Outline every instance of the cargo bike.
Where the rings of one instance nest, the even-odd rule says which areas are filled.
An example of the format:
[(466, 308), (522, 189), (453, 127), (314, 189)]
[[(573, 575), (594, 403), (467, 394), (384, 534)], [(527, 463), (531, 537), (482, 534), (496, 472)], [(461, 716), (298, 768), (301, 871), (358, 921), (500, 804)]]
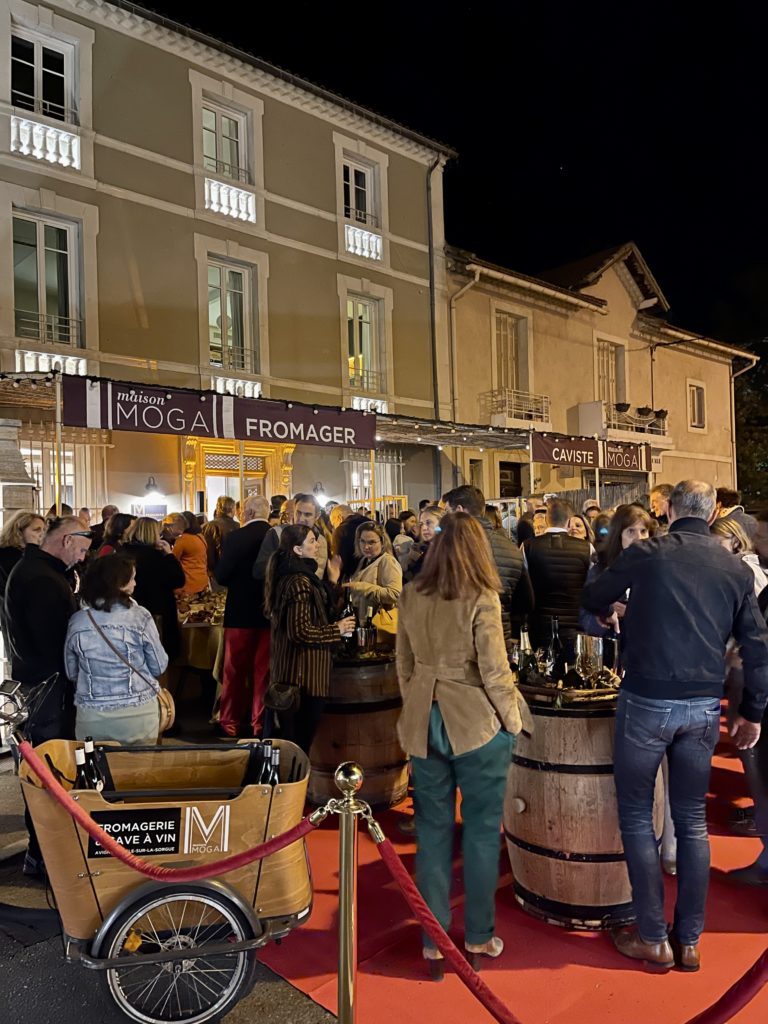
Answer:
[[(258, 947), (280, 940), (309, 918), (312, 901), (311, 874), (303, 839), (267, 857), (209, 880), (188, 883), (149, 881), (102, 848), (43, 787), (25, 760), (19, 770), (22, 790), (38, 836), (61, 924), (66, 958), (98, 971), (109, 996), (128, 1018), (141, 1024), (204, 1024), (222, 1019), (252, 988)], [(260, 783), (262, 745), (257, 741), (201, 746), (170, 745), (129, 747), (106, 743), (96, 745), (96, 761), (105, 783), (101, 791), (74, 788), (76, 741), (50, 740), (33, 749), (76, 802), (114, 839), (145, 861), (174, 869), (212, 863), (282, 835), (302, 820), (310, 767), (306, 755), (289, 741), (272, 741), (281, 752), (279, 775), (272, 784)], [(25, 718), (17, 696), (15, 712), (8, 716), (9, 700), (0, 701), (0, 717)]]

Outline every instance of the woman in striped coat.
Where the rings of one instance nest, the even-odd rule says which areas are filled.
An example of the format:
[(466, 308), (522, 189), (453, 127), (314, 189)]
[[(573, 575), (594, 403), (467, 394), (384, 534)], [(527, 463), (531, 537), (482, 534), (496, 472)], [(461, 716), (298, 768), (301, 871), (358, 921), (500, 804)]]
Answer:
[(269, 560), (265, 584), (265, 610), (271, 621), (270, 681), (299, 684), (301, 695), (299, 708), (290, 714), (280, 713), (280, 737), (293, 741), (307, 753), (329, 695), (333, 645), (339, 642), (342, 635), (356, 628), (354, 616), (332, 623), (332, 612), (339, 593), (337, 585), (342, 561), (337, 555), (327, 563), (328, 582), (321, 582), (316, 575), (317, 539), (312, 529), (303, 525), (289, 525), (282, 530), (278, 549)]

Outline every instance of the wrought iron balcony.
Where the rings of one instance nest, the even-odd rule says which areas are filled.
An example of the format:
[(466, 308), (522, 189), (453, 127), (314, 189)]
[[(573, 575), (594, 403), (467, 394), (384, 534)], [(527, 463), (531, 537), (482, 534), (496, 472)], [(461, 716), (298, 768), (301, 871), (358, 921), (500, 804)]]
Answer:
[(383, 372), (368, 370), (359, 370), (356, 372), (350, 372), (348, 380), (348, 387), (356, 390), (370, 393), (381, 394), (385, 392), (385, 375)]
[(18, 338), (31, 339), (51, 344), (64, 345), (75, 347), (81, 347), (82, 331), (82, 321), (78, 319), (54, 314), (40, 314), (35, 312), (15, 309), (15, 333)]
[(215, 346), (212, 339), (210, 353), (210, 365), (234, 371), (239, 371), (249, 373), (258, 373), (258, 355), (253, 349), (233, 346)]
[(546, 395), (540, 395), (518, 390), (506, 388), (499, 388), (480, 394), (480, 403), (484, 418), (492, 421), (502, 419), (524, 420), (541, 423), (550, 423), (550, 398)]
[(231, 162), (205, 157), (203, 163), (205, 170), (217, 175), (225, 177), (229, 179), (234, 180), (246, 185), (251, 184), (251, 179), (249, 171), (247, 168), (237, 166)]
[(667, 411), (662, 409), (658, 410), (653, 410), (648, 407), (640, 407), (630, 411), (629, 403), (617, 403), (613, 405), (606, 403), (605, 408), (606, 425), (608, 429), (650, 434), (658, 436), (667, 436), (668, 432), (667, 421)]

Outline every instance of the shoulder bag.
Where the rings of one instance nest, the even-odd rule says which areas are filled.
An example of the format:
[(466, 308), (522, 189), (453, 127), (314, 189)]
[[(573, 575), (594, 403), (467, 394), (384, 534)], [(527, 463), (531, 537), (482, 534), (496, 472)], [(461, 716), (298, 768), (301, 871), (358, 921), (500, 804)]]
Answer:
[(126, 657), (114, 646), (107, 635), (101, 628), (93, 616), (90, 609), (87, 609), (87, 615), (91, 623), (112, 651), (130, 670), (141, 678), (152, 689), (156, 691), (160, 718), (159, 729), (161, 733), (166, 732), (173, 725), (175, 718), (175, 703), (170, 691), (159, 686), (155, 680), (150, 679), (130, 663)]

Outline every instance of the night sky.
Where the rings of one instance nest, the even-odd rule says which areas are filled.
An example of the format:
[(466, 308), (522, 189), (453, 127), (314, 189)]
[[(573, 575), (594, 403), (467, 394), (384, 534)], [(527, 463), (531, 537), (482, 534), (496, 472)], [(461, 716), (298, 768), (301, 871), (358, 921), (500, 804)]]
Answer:
[(638, 244), (671, 305), (670, 321), (732, 343), (755, 344), (768, 335), (766, 36), (768, 17), (754, 4), (718, 6), (708, 15), (700, 5), (582, 4), (467, 2), (310, 3), (297, 0), (281, 4), (148, 3), (144, 5), (213, 35), (335, 91), (460, 151), (445, 173), (447, 241), (514, 270), (533, 273), (631, 239)]

